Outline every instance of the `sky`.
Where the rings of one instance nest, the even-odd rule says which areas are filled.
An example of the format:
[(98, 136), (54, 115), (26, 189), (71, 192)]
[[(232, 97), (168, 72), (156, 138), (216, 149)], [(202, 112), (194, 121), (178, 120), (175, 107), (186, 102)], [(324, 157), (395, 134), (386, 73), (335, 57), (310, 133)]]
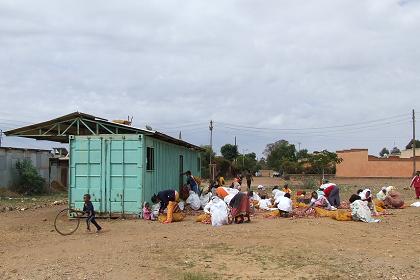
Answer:
[[(0, 5), (0, 129), (5, 130), (45, 120), (76, 111), (92, 114), (112, 120), (133, 116), (134, 125), (140, 127), (148, 126), (176, 137), (181, 130), (183, 139), (198, 145), (209, 144), (209, 121), (214, 120), (213, 143), (217, 152), (224, 143), (233, 143), (236, 135), (240, 152), (254, 152), (261, 157), (266, 144), (282, 139), (309, 150), (367, 148), (375, 155), (384, 147), (404, 147), (412, 138), (411, 109), (420, 114), (420, 0), (329, 0), (201, 1), (197, 0), (167, 1), (39, 1), (1, 0)], [(60, 144), (3, 136), (3, 146), (47, 148)]]

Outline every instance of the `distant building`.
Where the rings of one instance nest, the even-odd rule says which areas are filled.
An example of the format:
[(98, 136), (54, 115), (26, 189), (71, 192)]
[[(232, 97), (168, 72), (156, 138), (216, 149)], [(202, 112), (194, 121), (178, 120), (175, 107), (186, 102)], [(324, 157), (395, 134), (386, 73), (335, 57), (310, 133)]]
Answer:
[(37, 170), (40, 175), (48, 182), (49, 176), (49, 160), (52, 156), (51, 150), (33, 149), (22, 148), (4, 147), (0, 147), (0, 188), (8, 188), (12, 186), (16, 182), (17, 176), (16, 163), (21, 160), (30, 160)]
[[(336, 177), (391, 177), (408, 178), (412, 176), (413, 172), (413, 158), (408, 156), (403, 150), (401, 155), (392, 155), (386, 158), (382, 158), (371, 155), (368, 154), (368, 149), (351, 149), (349, 150), (336, 151), (338, 156), (343, 159), (342, 163), (336, 165)], [(420, 163), (420, 157), (416, 157), (416, 161)]]
[(69, 158), (69, 154), (66, 148), (60, 148), (53, 148), (53, 156), (49, 160), (50, 170), (49, 183), (52, 188), (58, 190), (67, 190), (68, 186), (68, 180)]

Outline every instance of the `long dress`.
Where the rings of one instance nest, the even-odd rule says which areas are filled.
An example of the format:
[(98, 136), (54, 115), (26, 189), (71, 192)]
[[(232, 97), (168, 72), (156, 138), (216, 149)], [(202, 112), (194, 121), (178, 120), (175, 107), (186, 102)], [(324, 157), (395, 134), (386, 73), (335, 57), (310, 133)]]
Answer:
[(401, 199), (401, 195), (397, 191), (391, 190), (392, 191), (388, 192), (386, 197), (383, 201), (386, 208), (396, 208), (394, 209), (400, 208), (404, 205), (404, 201)]
[(249, 215), (250, 213), (250, 202), (247, 194), (245, 193), (240, 192), (234, 196), (230, 202), (229, 205), (232, 209), (231, 210), (231, 214), (233, 218), (240, 216)]
[(352, 219), (356, 221), (360, 221), (370, 223), (375, 223), (381, 221), (372, 218), (371, 212), (368, 206), (368, 201), (357, 200), (350, 204), (350, 206), (352, 214)]

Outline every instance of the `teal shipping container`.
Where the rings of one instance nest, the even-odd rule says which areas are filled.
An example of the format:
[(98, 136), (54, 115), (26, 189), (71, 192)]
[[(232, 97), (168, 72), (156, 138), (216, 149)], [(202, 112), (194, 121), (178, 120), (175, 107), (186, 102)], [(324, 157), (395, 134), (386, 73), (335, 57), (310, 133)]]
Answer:
[(187, 179), (180, 174), (190, 169), (194, 176), (201, 177), (200, 154), (203, 149), (192, 144), (151, 129), (142, 129), (131, 126), (131, 121), (109, 121), (103, 118), (80, 112), (75, 112), (47, 121), (18, 128), (4, 132), (9, 136), (14, 136), (65, 143), (69, 143), (69, 206), (80, 210), (83, 206), (83, 194), (90, 194), (96, 211), (105, 214), (139, 214), (144, 201), (150, 201), (153, 194), (166, 189), (178, 189)]
[(194, 176), (201, 176), (201, 164), (200, 151), (181, 145), (174, 144), (155, 137), (143, 134), (105, 134), (93, 136), (70, 136), (70, 143), (69, 200), (70, 206), (80, 210), (83, 206), (83, 195), (89, 192), (96, 211), (103, 214), (137, 214), (141, 212), (142, 205), (146, 201), (150, 202), (152, 195), (162, 190), (169, 189), (179, 189), (180, 185), (185, 184), (186, 177), (180, 174), (190, 169)]

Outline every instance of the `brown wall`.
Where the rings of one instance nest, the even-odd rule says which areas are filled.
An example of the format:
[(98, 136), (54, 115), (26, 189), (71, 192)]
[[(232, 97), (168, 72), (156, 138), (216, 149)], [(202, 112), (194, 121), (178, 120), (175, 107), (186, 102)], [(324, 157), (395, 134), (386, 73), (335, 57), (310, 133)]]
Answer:
[[(368, 156), (368, 149), (353, 149), (351, 150), (337, 151), (337, 155), (343, 159), (343, 162), (337, 165), (336, 170), (336, 176), (339, 177), (407, 177), (411, 177), (413, 173), (413, 163), (412, 159), (402, 159), (397, 157), (383, 158), (379, 158), (372, 156)], [(420, 157), (417, 157), (417, 162), (420, 163)]]

